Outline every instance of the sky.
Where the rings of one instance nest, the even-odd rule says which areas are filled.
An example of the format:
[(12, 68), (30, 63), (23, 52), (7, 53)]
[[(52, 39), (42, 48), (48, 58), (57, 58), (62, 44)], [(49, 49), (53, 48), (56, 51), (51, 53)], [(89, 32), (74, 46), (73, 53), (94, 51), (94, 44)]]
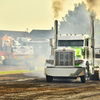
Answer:
[[(30, 32), (34, 29), (47, 30), (52, 28), (53, 26), (54, 28), (54, 15), (52, 7), (52, 1), (54, 0), (0, 0), (0, 30), (4, 30), (21, 31), (26, 31), (28, 28), (28, 32)], [(80, 4), (82, 0), (68, 0), (64, 0), (68, 2), (64, 4), (66, 5), (63, 5), (64, 9), (64, 10), (59, 13), (60, 17), (59, 15), (59, 19), (60, 21), (62, 17), (64, 17), (69, 9), (74, 10), (74, 6), (73, 3), (77, 3), (77, 1), (78, 1)]]
[[(61, 18), (64, 17), (68, 12), (68, 10), (72, 10), (73, 12), (74, 8), (74, 4), (83, 3), (81, 2), (85, 1), (83, 2), (88, 1), (90, 2), (86, 5), (89, 5), (90, 7), (94, 5), (94, 3), (93, 0), (0, 0), (0, 30), (21, 31), (26, 31), (28, 28), (28, 32), (31, 32), (33, 29), (38, 30), (48, 30), (52, 29), (53, 26), (54, 28), (54, 19), (55, 21), (54, 14), (55, 16), (54, 12), (54, 8), (53, 10), (52, 5), (54, 1), (59, 2), (60, 2), (61, 6), (61, 8), (59, 8), (59, 3), (57, 3), (58, 5), (54, 7), (56, 7), (59, 9), (63, 9), (59, 12), (59, 18), (58, 16), (59, 21), (63, 19)], [(94, 8), (100, 8), (100, 1), (99, 4), (97, 1), (99, 0), (94, 0), (96, 1)], [(97, 14), (99, 15), (99, 9)], [(97, 6), (96, 6), (97, 4), (99, 5)], [(89, 3), (92, 2), (93, 2), (93, 3)], [(96, 9), (95, 11), (97, 11)]]
[(46, 29), (51, 29), (52, 26), (53, 28), (54, 21), (53, 21), (54, 19), (52, 10), (51, 6), (52, 6), (51, 0), (0, 0), (0, 30), (4, 30), (21, 31), (26, 31), (28, 27), (28, 31), (30, 31), (34, 29), (43, 29), (48, 30)]

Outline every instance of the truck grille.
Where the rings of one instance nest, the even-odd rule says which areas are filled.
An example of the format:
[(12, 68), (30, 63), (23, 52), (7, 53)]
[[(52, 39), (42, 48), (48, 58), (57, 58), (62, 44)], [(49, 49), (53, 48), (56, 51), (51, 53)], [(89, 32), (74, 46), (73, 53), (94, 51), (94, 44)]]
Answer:
[(74, 51), (66, 51), (68, 52), (64, 51), (58, 52), (58, 50), (55, 54), (55, 63), (56, 61), (55, 65), (58, 66), (74, 66)]

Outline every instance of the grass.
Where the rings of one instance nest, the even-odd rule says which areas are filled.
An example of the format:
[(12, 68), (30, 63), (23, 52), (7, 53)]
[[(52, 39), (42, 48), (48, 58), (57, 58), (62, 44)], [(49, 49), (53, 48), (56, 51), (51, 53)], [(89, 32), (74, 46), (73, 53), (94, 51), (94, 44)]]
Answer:
[(12, 74), (21, 73), (27, 73), (32, 71), (29, 70), (17, 70), (13, 71), (2, 71), (1, 70), (0, 75), (8, 74)]
[(26, 73), (38, 71), (43, 71), (43, 69), (30, 70), (28, 69), (26, 70), (20, 70), (8, 71), (0, 71), (0, 75), (11, 74), (24, 73)]

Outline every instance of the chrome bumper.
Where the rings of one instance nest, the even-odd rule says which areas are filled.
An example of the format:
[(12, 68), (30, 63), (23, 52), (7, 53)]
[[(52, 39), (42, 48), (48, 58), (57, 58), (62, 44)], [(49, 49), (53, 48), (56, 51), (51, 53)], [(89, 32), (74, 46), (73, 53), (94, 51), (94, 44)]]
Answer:
[(49, 76), (56, 77), (74, 77), (83, 76), (84, 74), (84, 69), (86, 68), (72, 68), (74, 67), (69, 68), (65, 67), (66, 68), (62, 67), (64, 68), (60, 67), (61, 68), (57, 67), (51, 67), (49, 68), (45, 68), (44, 70), (44, 74)]

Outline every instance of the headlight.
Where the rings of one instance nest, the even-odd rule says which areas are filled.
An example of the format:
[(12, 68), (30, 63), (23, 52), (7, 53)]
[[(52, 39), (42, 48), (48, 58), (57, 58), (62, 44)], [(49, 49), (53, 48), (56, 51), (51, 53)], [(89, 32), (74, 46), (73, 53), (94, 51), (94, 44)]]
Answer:
[(75, 64), (80, 64), (84, 62), (83, 60), (75, 60)]
[(46, 60), (46, 63), (54, 64), (54, 60)]

